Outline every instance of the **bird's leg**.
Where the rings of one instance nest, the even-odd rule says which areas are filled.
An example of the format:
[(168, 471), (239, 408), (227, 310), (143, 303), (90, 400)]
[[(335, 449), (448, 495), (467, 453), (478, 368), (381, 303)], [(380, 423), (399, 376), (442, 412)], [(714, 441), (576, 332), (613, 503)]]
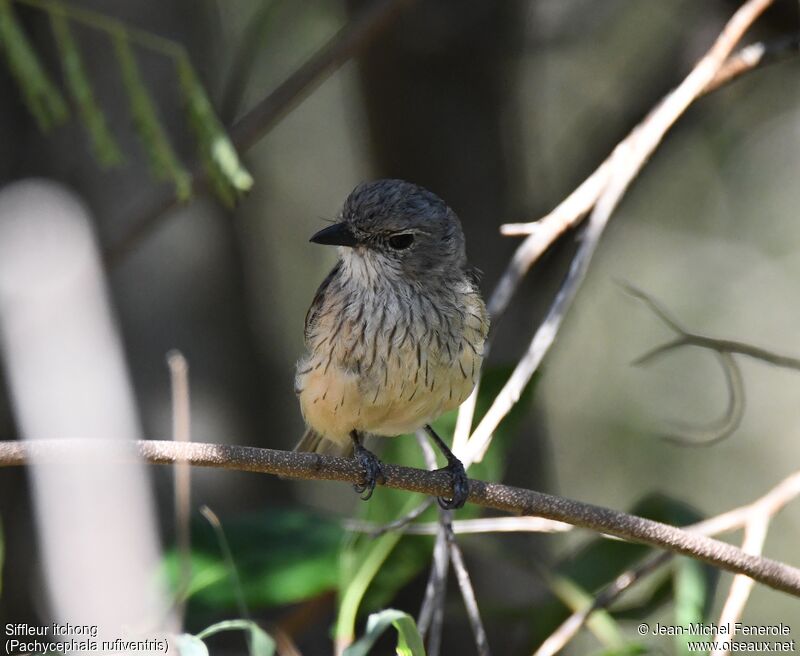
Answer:
[(361, 500), (368, 500), (372, 495), (375, 487), (378, 480), (384, 482), (383, 466), (379, 459), (370, 451), (361, 444), (359, 433), (354, 429), (350, 434), (354, 449), (354, 456), (364, 473), (363, 483), (359, 484), (354, 484), (354, 488), (361, 496)]
[(451, 498), (438, 497), (437, 500), (440, 506), (444, 509), (457, 509), (463, 507), (469, 494), (469, 482), (463, 465), (459, 459), (455, 456), (446, 444), (438, 435), (430, 425), (428, 423), (423, 427), (442, 453), (447, 458), (448, 465), (437, 471), (445, 471), (450, 474), (452, 482), (453, 493)]

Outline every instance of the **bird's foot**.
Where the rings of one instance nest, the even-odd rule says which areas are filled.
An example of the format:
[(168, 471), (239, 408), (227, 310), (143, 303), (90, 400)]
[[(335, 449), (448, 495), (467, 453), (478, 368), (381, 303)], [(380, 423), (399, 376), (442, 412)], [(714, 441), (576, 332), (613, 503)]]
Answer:
[(368, 500), (372, 495), (377, 482), (385, 482), (382, 462), (372, 452), (359, 444), (354, 445), (354, 456), (363, 471), (363, 482), (359, 484), (354, 484), (355, 491), (360, 495), (362, 500)]
[(440, 497), (436, 498), (440, 507), (447, 510), (458, 509), (464, 506), (469, 494), (469, 481), (464, 467), (460, 460), (454, 456), (448, 459), (448, 465), (438, 470), (446, 472), (450, 475), (452, 483), (452, 495), (450, 498)]

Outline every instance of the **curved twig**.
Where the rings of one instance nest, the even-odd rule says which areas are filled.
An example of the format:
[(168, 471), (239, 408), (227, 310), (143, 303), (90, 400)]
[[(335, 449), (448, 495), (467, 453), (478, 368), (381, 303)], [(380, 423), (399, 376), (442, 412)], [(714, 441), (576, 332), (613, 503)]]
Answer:
[(664, 435), (665, 440), (685, 446), (708, 446), (718, 443), (733, 434), (740, 425), (745, 411), (746, 397), (741, 370), (732, 355), (743, 355), (783, 368), (800, 370), (800, 359), (780, 354), (741, 342), (716, 338), (689, 332), (659, 303), (652, 297), (643, 291), (623, 281), (622, 286), (627, 293), (644, 304), (669, 328), (677, 335), (674, 339), (655, 347), (633, 361), (633, 365), (645, 365), (676, 349), (689, 346), (697, 347), (712, 351), (718, 356), (724, 372), (728, 394), (728, 402), (726, 410), (720, 418), (708, 426), (699, 428), (693, 427), (686, 427), (687, 435)]
[(727, 406), (722, 416), (704, 428), (684, 426), (686, 433), (682, 435), (674, 434), (669, 434), (662, 436), (666, 441), (683, 446), (711, 446), (722, 441), (734, 433), (740, 425), (744, 414), (745, 406), (745, 395), (742, 375), (738, 365), (729, 352), (716, 353), (724, 371), (728, 396)]

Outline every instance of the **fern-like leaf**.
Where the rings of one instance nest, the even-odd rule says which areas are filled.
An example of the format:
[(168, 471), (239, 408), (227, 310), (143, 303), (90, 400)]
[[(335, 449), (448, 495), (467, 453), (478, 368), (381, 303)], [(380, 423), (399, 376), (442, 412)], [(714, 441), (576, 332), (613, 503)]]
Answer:
[(71, 31), (66, 17), (62, 12), (54, 11), (50, 13), (51, 26), (59, 50), (66, 83), (81, 119), (91, 139), (94, 154), (102, 166), (109, 167), (121, 164), (124, 160), (122, 152), (108, 127), (105, 115), (97, 103), (77, 45)]
[(69, 115), (67, 104), (58, 89), (47, 74), (30, 42), (19, 24), (8, 0), (0, 0), (0, 44), (5, 54), (11, 72), (21, 91), (25, 103), (42, 131), (46, 132), (65, 121)]
[(126, 33), (121, 29), (115, 31), (112, 36), (115, 51), (121, 68), (123, 83), (128, 95), (135, 126), (142, 142), (149, 157), (154, 174), (158, 177), (171, 179), (174, 185), (177, 198), (182, 201), (189, 200), (192, 191), (191, 176), (177, 158), (158, 117), (154, 102), (142, 80), (137, 63)]
[(177, 71), (190, 125), (195, 133), (202, 159), (211, 182), (217, 194), (226, 205), (232, 206), (240, 195), (250, 189), (253, 183), (252, 177), (242, 164), (234, 147), (221, 125), (202, 86), (199, 82), (187, 57), (182, 57), (177, 60)]

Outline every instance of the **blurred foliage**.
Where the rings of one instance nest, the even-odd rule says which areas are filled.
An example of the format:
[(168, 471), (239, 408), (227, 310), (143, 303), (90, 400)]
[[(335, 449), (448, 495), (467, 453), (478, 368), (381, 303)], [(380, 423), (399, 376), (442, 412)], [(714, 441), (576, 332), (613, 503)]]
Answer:
[(97, 104), (91, 84), (87, 76), (77, 44), (64, 14), (54, 10), (50, 15), (52, 28), (58, 48), (65, 79), (72, 99), (78, 109), (82, 121), (91, 139), (94, 154), (99, 163), (106, 168), (123, 163), (124, 157), (119, 146), (110, 131), (104, 114)]
[(107, 167), (123, 163), (124, 157), (108, 126), (106, 115), (98, 103), (78, 45), (70, 28), (70, 21), (104, 33), (112, 40), (135, 128), (156, 178), (170, 180), (178, 200), (185, 201), (192, 196), (192, 176), (176, 154), (156, 109), (157, 105), (142, 77), (132, 44), (170, 58), (175, 68), (189, 123), (195, 136), (204, 166), (216, 195), (228, 207), (232, 206), (240, 195), (252, 187), (253, 179), (241, 163), (235, 148), (226, 134), (182, 44), (127, 26), (121, 21), (56, 0), (0, 0), (0, 40), (8, 65), (21, 92), (26, 105), (44, 133), (67, 120), (69, 111), (61, 93), (45, 71), (45, 67), (15, 17), (11, 2), (31, 6), (44, 12), (49, 16), (67, 88), (88, 133), (94, 155), (101, 166)]
[[(273, 509), (254, 515), (236, 517), (225, 521), (224, 530), (236, 568), (242, 582), (242, 593), (247, 607), (258, 608), (293, 603), (335, 588), (337, 581), (337, 562), (343, 531), (339, 523), (307, 511)], [(190, 610), (206, 611), (210, 610), (229, 611), (237, 608), (237, 591), (214, 530), (205, 521), (197, 520), (192, 526), (191, 580), (188, 592)], [(172, 549), (164, 559), (168, 578), (175, 590), (179, 579), (180, 565), (177, 553)]]
[(239, 194), (249, 190), (254, 182), (251, 175), (242, 167), (235, 149), (221, 125), (197, 76), (186, 55), (177, 59), (176, 66), (181, 87), (187, 106), (189, 121), (195, 133), (204, 165), (216, 194), (228, 207), (233, 206)]
[(42, 131), (46, 132), (65, 121), (70, 113), (61, 94), (46, 72), (30, 42), (16, 19), (9, 0), (0, 0), (0, 41), (10, 70), (22, 93), (23, 100)]
[(179, 161), (171, 145), (159, 117), (154, 103), (143, 81), (126, 32), (120, 29), (113, 34), (113, 44), (122, 74), (122, 78), (128, 97), (135, 127), (141, 141), (150, 160), (151, 168), (156, 177), (170, 179), (175, 187), (176, 196), (183, 202), (191, 197), (191, 175)]

